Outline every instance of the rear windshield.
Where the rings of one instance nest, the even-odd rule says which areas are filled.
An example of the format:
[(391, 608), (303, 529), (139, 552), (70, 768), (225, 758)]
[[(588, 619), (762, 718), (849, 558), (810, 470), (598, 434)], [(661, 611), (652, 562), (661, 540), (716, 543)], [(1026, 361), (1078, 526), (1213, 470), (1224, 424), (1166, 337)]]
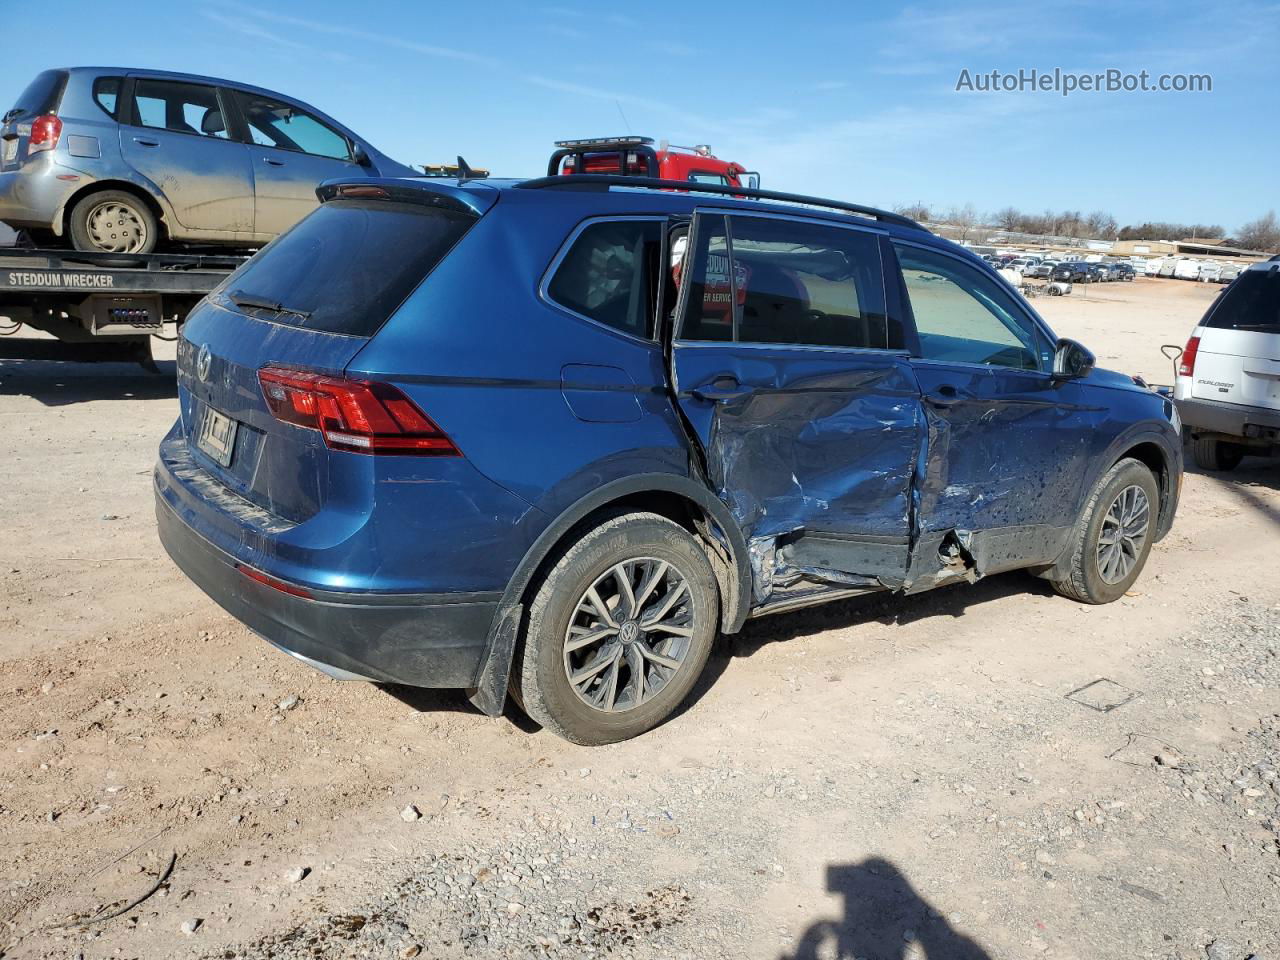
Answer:
[(18, 98), (12, 109), (7, 112), (4, 117), (5, 122), (23, 117), (30, 117), (53, 112), (57, 109), (68, 78), (67, 71), (47, 70), (37, 75)]
[(1280, 334), (1280, 269), (1247, 270), (1235, 279), (1209, 317), (1206, 325), (1213, 328)]
[(321, 331), (366, 337), (371, 336), (475, 221), (475, 217), (436, 208), (385, 201), (336, 200), (326, 203), (260, 252), (224, 284), (219, 298), (280, 304), (280, 312), (232, 306), (280, 323)]

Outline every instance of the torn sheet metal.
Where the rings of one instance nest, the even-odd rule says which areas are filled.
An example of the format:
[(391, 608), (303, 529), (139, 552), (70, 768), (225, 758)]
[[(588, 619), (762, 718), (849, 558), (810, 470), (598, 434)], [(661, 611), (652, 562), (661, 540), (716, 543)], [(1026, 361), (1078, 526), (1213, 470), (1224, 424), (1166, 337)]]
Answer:
[[(912, 483), (922, 424), (914, 376), (907, 358), (872, 354), (829, 355), (782, 346), (767, 352), (718, 346), (715, 350), (681, 348), (678, 357), (681, 406), (704, 449), (709, 484), (728, 507), (748, 539), (756, 603), (769, 599), (775, 581), (802, 571), (828, 571), (825, 582), (844, 582), (850, 575), (862, 583), (901, 583), (906, 574), (910, 534)], [(695, 396), (697, 385), (730, 378), (748, 389), (734, 399), (710, 401)]]
[(916, 369), (922, 394), (923, 425), (913, 495), (915, 518), (909, 589), (914, 592), (957, 578), (956, 547), (967, 554), (966, 569), (958, 575), (970, 580), (1015, 567), (1051, 562), (1060, 554), (1078, 513), (1081, 493), (1093, 461), (1093, 446), (1099, 425), (1096, 410), (1082, 404), (1078, 384), (1049, 380), (1038, 372), (1000, 367), (972, 369), (920, 364)]

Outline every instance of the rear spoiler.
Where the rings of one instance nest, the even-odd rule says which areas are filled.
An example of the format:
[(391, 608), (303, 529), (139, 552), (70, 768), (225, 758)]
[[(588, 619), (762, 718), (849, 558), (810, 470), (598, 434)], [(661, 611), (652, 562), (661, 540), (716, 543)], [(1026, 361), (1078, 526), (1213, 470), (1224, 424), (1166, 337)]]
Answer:
[(497, 200), (498, 192), (490, 187), (473, 188), (434, 178), (425, 178), (421, 180), (368, 178), (360, 178), (355, 180), (333, 180), (322, 183), (316, 188), (316, 194), (321, 203), (342, 199), (359, 200), (381, 200), (427, 206), (475, 217), (481, 216), (490, 209)]

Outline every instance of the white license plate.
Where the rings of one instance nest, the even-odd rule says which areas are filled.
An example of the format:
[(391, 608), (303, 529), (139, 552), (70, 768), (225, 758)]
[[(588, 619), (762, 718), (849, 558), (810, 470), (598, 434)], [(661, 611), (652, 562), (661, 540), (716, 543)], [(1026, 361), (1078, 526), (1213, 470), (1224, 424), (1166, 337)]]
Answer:
[(236, 421), (206, 406), (197, 437), (197, 447), (223, 467), (229, 466), (231, 462), (238, 425)]
[(2, 140), (3, 146), (2, 160), (5, 162), (12, 161), (16, 156), (18, 148), (18, 138), (13, 138)]

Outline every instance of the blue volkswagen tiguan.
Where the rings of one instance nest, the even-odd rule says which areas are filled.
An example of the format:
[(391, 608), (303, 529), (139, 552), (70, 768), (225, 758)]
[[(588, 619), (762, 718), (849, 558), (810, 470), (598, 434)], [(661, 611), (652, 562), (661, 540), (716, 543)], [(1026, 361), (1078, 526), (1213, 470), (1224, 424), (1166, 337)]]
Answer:
[(499, 714), (509, 690), (532, 719), (576, 743), (601, 744), (637, 735), (662, 722), (691, 691), (718, 631), (733, 633), (749, 618), (878, 590), (914, 592), (1017, 568), (1030, 569), (1079, 602), (1110, 603), (1127, 591), (1173, 520), (1183, 471), (1177, 417), (1170, 402), (1130, 377), (1100, 370), (1080, 343), (1057, 339), (1042, 319), (981, 260), (905, 218), (871, 208), (773, 193), (602, 176), (514, 181), (360, 180), (322, 185), (320, 208), (238, 270), (188, 317), (178, 351), (181, 417), (161, 444), (155, 478), (159, 532), (171, 557), (216, 602), (274, 645), (335, 677), (467, 689), (482, 711)]

